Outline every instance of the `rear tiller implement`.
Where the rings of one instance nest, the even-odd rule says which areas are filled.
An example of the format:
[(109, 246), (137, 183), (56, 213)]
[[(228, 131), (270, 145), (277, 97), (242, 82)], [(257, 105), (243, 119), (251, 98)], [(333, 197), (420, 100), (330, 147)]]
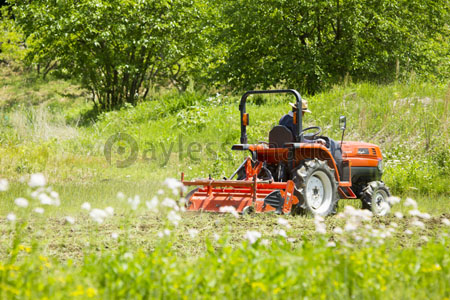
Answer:
[[(326, 136), (320, 136), (321, 128), (317, 126), (302, 129), (302, 113), (299, 109), (294, 112), (293, 122), (299, 134), (295, 135), (286, 126), (277, 125), (269, 133), (269, 142), (261, 142), (257, 144), (247, 144), (247, 135), (246, 130), (249, 123), (249, 116), (246, 110), (246, 101), (249, 95), (258, 94), (289, 93), (296, 97), (296, 107), (302, 107), (302, 98), (296, 90), (271, 90), (267, 91), (248, 91), (242, 97), (239, 105), (241, 124), (241, 143), (232, 146), (232, 150), (250, 152), (250, 154), (232, 175), (229, 179), (220, 180), (204, 179), (185, 181), (183, 173), (181, 179), (184, 186), (200, 186), (186, 194), (187, 210), (220, 212), (222, 207), (230, 206), (243, 213), (273, 211), (280, 214), (303, 213), (326, 216), (334, 212), (339, 199), (361, 199), (364, 208), (371, 209), (376, 215), (383, 215), (390, 209), (387, 199), (390, 195), (388, 188), (380, 181), (382, 173), (382, 155), (378, 146), (361, 142), (336, 141)], [(346, 126), (346, 117), (340, 116), (340, 123), (343, 137)]]

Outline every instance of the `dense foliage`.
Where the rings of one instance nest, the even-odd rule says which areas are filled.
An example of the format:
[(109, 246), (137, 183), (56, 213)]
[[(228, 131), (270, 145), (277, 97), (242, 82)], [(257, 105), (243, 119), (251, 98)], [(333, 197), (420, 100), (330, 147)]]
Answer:
[(217, 63), (216, 75), (231, 86), (249, 89), (259, 86), (266, 87), (279, 84), (315, 92), (334, 83), (339, 83), (349, 76), (357, 80), (367, 80), (379, 82), (389, 82), (400, 77), (407, 77), (413, 71), (425, 76), (440, 77), (448, 76), (449, 27), (448, 1), (423, 1), (419, 0), (407, 1), (400, 0), (366, 1), (355, 0), (351, 1), (287, 1), (283, 0), (263, 1), (234, 0), (224, 2), (218, 1), (221, 13), (218, 41), (227, 51), (224, 59)]
[(44, 75), (57, 66), (59, 73), (78, 78), (92, 93), (94, 100), (104, 109), (111, 109), (127, 103), (135, 104), (138, 100), (144, 98), (155, 84), (172, 85), (184, 90), (192, 80), (199, 84), (237, 90), (283, 86), (313, 93), (340, 82), (366, 80), (383, 83), (417, 77), (440, 81), (448, 79), (450, 72), (450, 36), (448, 0), (345, 1), (341, 0), (307, 1), (250, 1), (246, 0), (220, 1), (171, 0), (57, 1), (40, 0), (36, 1), (11, 0), (17, 22), (21, 25), (27, 37), (28, 63), (37, 64)]
[(157, 78), (166, 77), (176, 80), (181, 66), (180, 62), (184, 57), (192, 54), (198, 46), (198, 42), (195, 24), (199, 18), (199, 12), (192, 1), (181, 0), (169, 1), (59, 1), (56, 6), (53, 1), (10, 1), (15, 4), (15, 15), (29, 38), (29, 44), (32, 50), (28, 58), (32, 62), (40, 63), (48, 67), (58, 64), (63, 71), (78, 79), (92, 92), (94, 101), (103, 109), (111, 109), (127, 103), (135, 104), (140, 96), (145, 98), (151, 85)]

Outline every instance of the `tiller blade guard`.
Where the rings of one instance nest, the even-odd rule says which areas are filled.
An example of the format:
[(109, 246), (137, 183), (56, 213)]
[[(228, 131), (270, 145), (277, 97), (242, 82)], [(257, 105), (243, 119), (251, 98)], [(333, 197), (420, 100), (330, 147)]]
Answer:
[(187, 204), (187, 210), (192, 211), (202, 211), (219, 212), (221, 207), (230, 206), (234, 207), (237, 212), (267, 212), (274, 211), (278, 213), (290, 214), (293, 205), (299, 202), (294, 193), (295, 183), (290, 180), (286, 182), (273, 182), (265, 180), (257, 180), (256, 174), (253, 179), (239, 180), (221, 180), (203, 179), (191, 181), (185, 181), (182, 173), (182, 183), (186, 186), (200, 186), (199, 188), (192, 191), (186, 196)]

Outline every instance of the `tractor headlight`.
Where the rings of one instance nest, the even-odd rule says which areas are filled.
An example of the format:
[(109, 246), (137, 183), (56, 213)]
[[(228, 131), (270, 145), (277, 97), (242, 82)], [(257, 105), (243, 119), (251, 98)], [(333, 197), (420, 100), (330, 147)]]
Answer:
[(379, 160), (377, 167), (380, 172), (384, 171), (383, 170), (383, 165), (382, 160)]

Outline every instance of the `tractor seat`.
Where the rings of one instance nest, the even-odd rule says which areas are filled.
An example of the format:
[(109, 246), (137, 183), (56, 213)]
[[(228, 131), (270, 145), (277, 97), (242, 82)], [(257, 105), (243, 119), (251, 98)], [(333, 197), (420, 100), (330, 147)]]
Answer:
[(282, 125), (278, 125), (274, 127), (273, 127), (269, 133), (269, 147), (272, 148), (280, 148), (284, 147), (284, 144), (287, 143), (294, 142), (294, 137), (291, 131), (286, 127)]

